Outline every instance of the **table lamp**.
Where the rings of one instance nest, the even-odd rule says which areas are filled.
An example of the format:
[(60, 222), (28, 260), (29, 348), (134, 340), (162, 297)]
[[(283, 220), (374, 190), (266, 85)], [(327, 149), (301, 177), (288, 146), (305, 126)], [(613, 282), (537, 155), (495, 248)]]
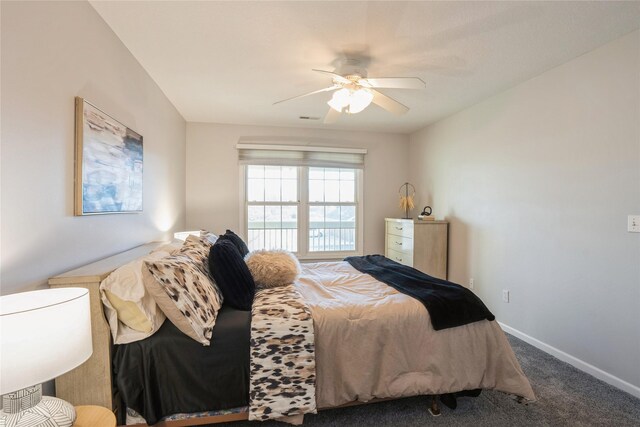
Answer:
[(42, 383), (65, 373), (84, 363), (92, 354), (89, 290), (81, 288), (57, 288), (0, 296), (0, 394), (2, 398), (2, 409), (0, 413), (0, 425), (20, 427), (28, 426), (67, 427), (72, 425), (75, 420), (75, 410), (71, 404), (61, 399), (42, 395)]

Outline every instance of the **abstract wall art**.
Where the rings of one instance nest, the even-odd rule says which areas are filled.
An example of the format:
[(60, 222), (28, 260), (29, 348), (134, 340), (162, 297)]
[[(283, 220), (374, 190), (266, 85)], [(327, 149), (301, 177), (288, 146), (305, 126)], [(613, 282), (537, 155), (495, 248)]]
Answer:
[(82, 98), (76, 96), (75, 101), (76, 114), (75, 135), (75, 215), (83, 215), (143, 212), (143, 137)]

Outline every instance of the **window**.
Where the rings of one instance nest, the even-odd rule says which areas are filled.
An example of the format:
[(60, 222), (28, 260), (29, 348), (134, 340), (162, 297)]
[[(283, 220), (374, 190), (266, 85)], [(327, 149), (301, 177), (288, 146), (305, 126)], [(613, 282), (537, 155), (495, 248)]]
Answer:
[(247, 233), (249, 250), (282, 248), (297, 253), (298, 231), (298, 218), (299, 204), (298, 188), (299, 172), (297, 167), (282, 166), (248, 165), (246, 169)]
[(308, 171), (308, 185), (309, 237), (308, 248), (309, 252), (336, 251), (356, 251), (356, 184), (355, 180), (356, 170), (340, 168), (326, 168), (310, 167)]
[(243, 167), (244, 185), (244, 214), (249, 250), (282, 248), (295, 252), (301, 258), (337, 258), (362, 252), (362, 195), (361, 184), (362, 170), (352, 168), (336, 167), (259, 165), (249, 164)]

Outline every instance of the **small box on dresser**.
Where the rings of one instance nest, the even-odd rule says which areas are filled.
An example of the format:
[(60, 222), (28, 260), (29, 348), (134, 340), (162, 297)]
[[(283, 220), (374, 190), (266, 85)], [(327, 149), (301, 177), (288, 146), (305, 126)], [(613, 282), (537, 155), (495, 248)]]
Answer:
[(411, 266), (431, 276), (447, 280), (448, 225), (448, 221), (424, 221), (409, 219), (385, 218), (385, 256), (404, 265)]

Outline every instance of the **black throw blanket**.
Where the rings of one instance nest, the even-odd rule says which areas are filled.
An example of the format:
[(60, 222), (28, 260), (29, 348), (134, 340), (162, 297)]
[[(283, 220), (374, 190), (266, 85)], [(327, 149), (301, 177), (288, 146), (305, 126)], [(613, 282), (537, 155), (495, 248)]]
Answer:
[(348, 257), (344, 259), (361, 272), (367, 274), (399, 291), (420, 301), (428, 310), (434, 330), (440, 330), (455, 327), (486, 319), (492, 321), (495, 317), (475, 294), (467, 289), (457, 284), (430, 276), (411, 267), (400, 264), (381, 255), (366, 255), (368, 256)]

